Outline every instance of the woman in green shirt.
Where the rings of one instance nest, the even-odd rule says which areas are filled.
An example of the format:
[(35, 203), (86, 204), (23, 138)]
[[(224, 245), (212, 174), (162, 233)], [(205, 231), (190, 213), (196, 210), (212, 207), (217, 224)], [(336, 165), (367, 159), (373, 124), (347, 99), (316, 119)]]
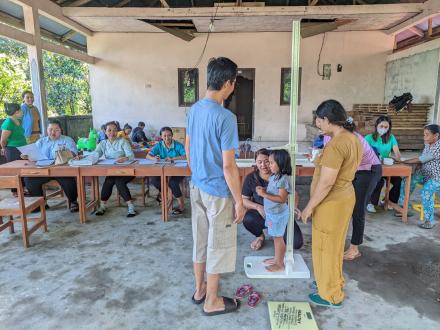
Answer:
[(1, 154), (6, 157), (7, 162), (9, 162), (20, 159), (20, 153), (17, 147), (23, 146), (27, 144), (23, 128), (21, 125), (20, 118), (21, 120), (23, 114), (21, 109), (19, 105), (14, 103), (5, 104), (5, 111), (8, 116), (5, 120), (1, 126), (1, 137), (0, 141), (1, 147)]
[[(388, 158), (394, 153), (394, 158), (400, 162), (401, 156), (397, 141), (395, 137), (391, 132), (392, 128), (392, 122), (390, 118), (386, 116), (380, 116), (376, 121), (374, 133), (365, 136), (366, 141), (372, 146), (379, 155), (381, 160)], [(371, 201), (367, 206), (367, 211), (375, 214), (377, 205), (379, 204), (380, 194), (386, 178), (384, 176), (377, 185), (371, 197)], [(397, 204), (399, 197), (402, 178), (400, 177), (391, 177), (392, 188), (389, 194), (389, 200), (394, 203)]]

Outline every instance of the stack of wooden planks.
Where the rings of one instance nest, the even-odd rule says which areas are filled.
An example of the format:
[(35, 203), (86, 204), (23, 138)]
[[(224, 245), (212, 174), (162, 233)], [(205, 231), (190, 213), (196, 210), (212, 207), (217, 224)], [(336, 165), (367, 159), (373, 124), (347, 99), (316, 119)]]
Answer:
[(420, 150), (424, 148), (423, 137), (423, 128), (428, 122), (428, 116), (432, 104), (410, 104), (408, 108), (398, 113), (397, 113), (387, 104), (353, 104), (353, 110), (348, 112), (348, 113), (354, 120), (360, 133), (364, 135), (371, 133), (374, 131), (376, 119), (381, 115), (385, 115), (391, 118), (392, 122), (392, 132), (398, 141), (400, 150)]

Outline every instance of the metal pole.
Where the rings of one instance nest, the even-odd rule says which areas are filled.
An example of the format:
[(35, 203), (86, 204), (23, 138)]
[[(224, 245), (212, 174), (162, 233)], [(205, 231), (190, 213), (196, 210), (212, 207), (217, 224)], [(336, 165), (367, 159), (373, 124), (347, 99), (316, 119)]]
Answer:
[(292, 171), (291, 182), (292, 192), (289, 197), (290, 218), (288, 224), (286, 254), (286, 260), (293, 260), (294, 225), (294, 221), (295, 216), (294, 212), (295, 208), (295, 190), (296, 168), (297, 135), (297, 123), (298, 101), (299, 68), (300, 54), (300, 20), (293, 20), (292, 26), (291, 75), (290, 108), (289, 142), (289, 154), (290, 152)]

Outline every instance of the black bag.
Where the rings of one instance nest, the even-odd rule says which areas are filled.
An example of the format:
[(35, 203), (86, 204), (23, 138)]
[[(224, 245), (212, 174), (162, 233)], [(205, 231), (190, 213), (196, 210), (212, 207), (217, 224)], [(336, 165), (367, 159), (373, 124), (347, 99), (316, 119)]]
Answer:
[(393, 108), (397, 112), (399, 112), (406, 109), (408, 105), (412, 102), (413, 98), (412, 94), (410, 93), (405, 93), (400, 96), (394, 96), (394, 98), (389, 102), (389, 106)]

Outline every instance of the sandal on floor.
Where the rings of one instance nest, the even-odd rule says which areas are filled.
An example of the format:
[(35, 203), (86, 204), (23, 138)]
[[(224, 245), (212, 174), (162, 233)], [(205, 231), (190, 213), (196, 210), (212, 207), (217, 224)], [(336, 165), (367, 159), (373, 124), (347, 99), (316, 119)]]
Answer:
[(354, 255), (346, 256), (344, 253), (343, 260), (348, 261), (352, 261), (362, 256), (362, 255), (359, 251), (358, 253)]
[(255, 291), (249, 295), (249, 296), (248, 300), (247, 305), (252, 308), (255, 308), (261, 300), (261, 294), (259, 292)]
[[(252, 250), (257, 251), (261, 249), (264, 245), (265, 241), (265, 238), (258, 238), (252, 242), (250, 247), (251, 247)], [(253, 243), (256, 242), (255, 244)]]
[(196, 299), (195, 298), (195, 291), (192, 297), (192, 302), (197, 305), (198, 305), (202, 304), (205, 300), (206, 296), (206, 292), (205, 294), (202, 298), (198, 300)]
[(173, 208), (172, 215), (180, 215), (185, 211), (177, 208), (175, 208), (174, 210)]
[(423, 224), (419, 224), (418, 227), (424, 229), (430, 229), (434, 228), (435, 224), (429, 221), (425, 221)]
[(205, 316), (212, 316), (224, 314), (233, 312), (237, 311), (240, 305), (240, 303), (237, 299), (236, 303), (232, 298), (225, 297), (223, 297), (222, 296), (225, 307), (224, 310), (221, 311), (205, 312), (203, 309), (202, 312)]
[(79, 211), (79, 206), (77, 202), (73, 202), (70, 204), (70, 208), (69, 208), (71, 213), (74, 213)]
[(100, 216), (104, 215), (104, 214), (106, 210), (105, 208), (99, 207), (97, 211), (95, 213), (96, 216)]
[(235, 297), (237, 299), (242, 299), (253, 290), (253, 286), (250, 284), (246, 284), (244, 285), (243, 285), (236, 290)]

